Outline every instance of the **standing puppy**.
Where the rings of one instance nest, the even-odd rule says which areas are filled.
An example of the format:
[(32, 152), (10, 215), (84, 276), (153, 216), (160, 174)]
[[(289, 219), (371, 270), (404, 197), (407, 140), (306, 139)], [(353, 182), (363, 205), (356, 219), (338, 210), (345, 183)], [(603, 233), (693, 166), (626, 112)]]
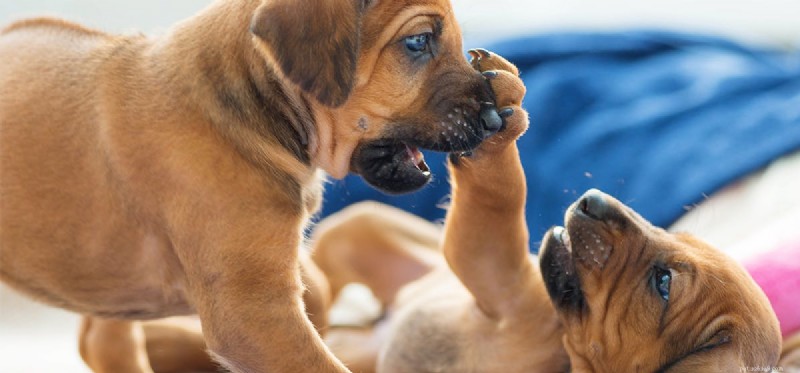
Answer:
[(395, 193), (414, 191), (431, 178), (418, 147), (444, 151), (469, 151), (501, 126), (489, 84), (463, 59), (460, 33), (448, 0), (396, 1), (333, 0), (219, 0), (196, 16), (175, 26), (165, 37), (113, 36), (60, 20), (34, 19), (12, 24), (0, 32), (0, 277), (5, 283), (44, 302), (99, 318), (86, 324), (85, 336), (100, 335), (109, 323), (117, 338), (115, 344), (97, 347), (113, 354), (134, 347), (139, 353), (92, 366), (98, 372), (149, 372), (137, 324), (115, 320), (139, 320), (198, 312), (209, 347), (222, 364), (236, 372), (344, 372), (348, 370), (328, 352), (303, 311), (297, 250), (309, 215), (319, 207), (320, 169), (339, 179), (352, 170), (383, 191)]

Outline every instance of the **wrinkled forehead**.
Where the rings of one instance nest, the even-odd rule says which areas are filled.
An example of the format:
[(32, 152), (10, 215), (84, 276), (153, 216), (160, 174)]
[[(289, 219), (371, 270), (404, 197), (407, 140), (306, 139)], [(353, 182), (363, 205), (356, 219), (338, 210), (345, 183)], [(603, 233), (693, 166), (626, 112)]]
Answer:
[(408, 23), (422, 17), (428, 17), (441, 22), (446, 34), (459, 36), (460, 32), (455, 17), (450, 0), (373, 0), (367, 2), (363, 26), (364, 30), (363, 45), (368, 48), (386, 38), (388, 34), (396, 33)]

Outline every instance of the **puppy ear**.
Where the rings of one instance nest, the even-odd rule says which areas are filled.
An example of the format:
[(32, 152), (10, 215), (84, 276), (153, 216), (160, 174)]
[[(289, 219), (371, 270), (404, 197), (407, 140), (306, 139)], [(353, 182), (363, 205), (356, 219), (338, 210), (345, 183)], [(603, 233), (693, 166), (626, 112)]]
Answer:
[(365, 0), (266, 0), (257, 11), (252, 21), (251, 32), (262, 42), (285, 76), (306, 92), (316, 97), (321, 103), (333, 107), (341, 106), (348, 99), (355, 82), (356, 65), (359, 53), (361, 16), (365, 5)]

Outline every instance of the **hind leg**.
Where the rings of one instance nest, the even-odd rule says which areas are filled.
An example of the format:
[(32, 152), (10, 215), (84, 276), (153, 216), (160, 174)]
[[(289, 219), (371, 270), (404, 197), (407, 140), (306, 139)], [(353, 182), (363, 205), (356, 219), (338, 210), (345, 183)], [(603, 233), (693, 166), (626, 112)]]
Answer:
[(421, 277), (435, 267), (444, 262), (438, 248), (441, 237), (441, 228), (421, 218), (392, 207), (373, 202), (363, 202), (349, 207), (321, 222), (313, 232), (312, 240), (313, 244), (312, 259), (325, 274), (330, 284), (332, 299), (336, 298), (343, 287), (350, 283), (361, 283), (370, 288), (376, 297), (384, 305), (391, 304), (400, 288), (404, 285)]
[(85, 316), (82, 321), (79, 344), (81, 356), (86, 364), (96, 373), (153, 373), (149, 363), (145, 345), (145, 339), (141, 324), (137, 321), (105, 319), (95, 317)]
[[(332, 297), (336, 298), (344, 287), (351, 283), (360, 283), (367, 286), (384, 307), (392, 306), (398, 293), (403, 286), (423, 276), (435, 268), (444, 264), (443, 257), (438, 250), (441, 233), (440, 227), (413, 215), (391, 207), (376, 203), (367, 202), (354, 205), (320, 223), (314, 231), (312, 257), (325, 274), (330, 284)], [(365, 325), (361, 327), (332, 327), (327, 333), (325, 341), (337, 357), (341, 359), (353, 372), (366, 373), (375, 371), (379, 351), (392, 319), (385, 317), (373, 325)]]
[[(149, 373), (218, 372), (219, 368), (209, 355), (199, 320), (195, 317), (178, 317), (142, 322), (122, 320), (108, 320), (92, 317), (84, 317), (80, 338), (80, 353), (87, 365), (96, 373)], [(324, 275), (311, 260), (306, 253), (300, 256), (302, 280), (305, 286), (304, 300), (309, 318), (321, 334), (327, 327), (327, 311), (330, 302), (329, 287)]]
[(175, 317), (160, 320), (150, 321), (142, 323), (146, 341), (146, 350), (153, 370), (157, 373), (166, 373), (201, 372), (205, 373), (218, 372), (220, 367), (209, 356), (198, 317)]

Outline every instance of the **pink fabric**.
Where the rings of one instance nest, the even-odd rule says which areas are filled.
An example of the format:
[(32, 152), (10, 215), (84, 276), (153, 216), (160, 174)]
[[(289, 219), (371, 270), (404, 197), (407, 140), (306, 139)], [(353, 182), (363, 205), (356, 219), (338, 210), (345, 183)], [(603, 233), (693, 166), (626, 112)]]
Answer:
[(759, 256), (748, 261), (745, 266), (755, 280), (761, 287), (769, 299), (781, 325), (781, 331), (784, 337), (792, 333), (800, 331), (800, 241), (798, 243), (784, 246), (778, 249)]

